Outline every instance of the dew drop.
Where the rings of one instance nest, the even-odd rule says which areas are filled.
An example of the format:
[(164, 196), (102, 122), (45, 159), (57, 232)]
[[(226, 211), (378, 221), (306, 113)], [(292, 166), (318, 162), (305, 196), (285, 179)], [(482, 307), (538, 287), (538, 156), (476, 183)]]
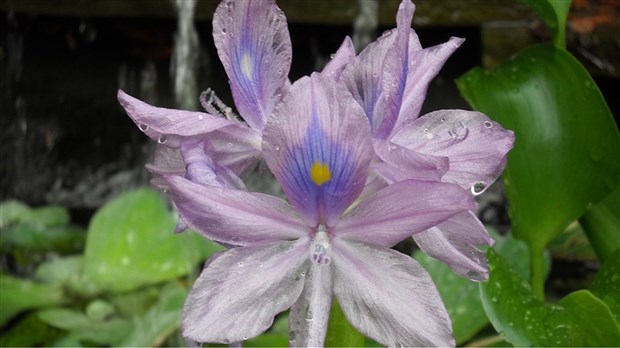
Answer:
[(331, 55), (330, 53), (330, 59), (333, 59), (335, 56), (336, 55), (332, 53)]
[(241, 267), (244, 265), (243, 262), (238, 262), (238, 266)]
[(274, 148), (277, 152), (278, 151), (280, 150), (280, 146), (279, 145), (275, 145)]
[(301, 272), (300, 275), (301, 277), (305, 277), (306, 273), (305, 272)]
[(427, 139), (431, 139), (435, 136), (431, 133), (427, 133), (426, 136)]
[(473, 186), (472, 184), (471, 190), (472, 194), (477, 195), (479, 195), (483, 193), (487, 188), (488, 187), (486, 182), (482, 181), (478, 182), (476, 182)]
[(442, 118), (440, 119), (441, 123), (445, 123), (446, 119), (445, 121), (445, 118)]
[(423, 132), (424, 131), (426, 133), (430, 130), (428, 128), (424, 128)]
[(243, 336), (243, 338), (242, 336), (243, 340), (247, 340), (248, 338), (248, 336)]
[(138, 126), (140, 130), (144, 132), (148, 131), (149, 127), (148, 125), (144, 124), (139, 124), (139, 126)]
[(221, 30), (222, 34), (226, 34), (227, 32), (227, 30), (224, 26)]
[(260, 264), (258, 265), (261, 269), (263, 267), (263, 263), (259, 263)]
[(158, 139), (158, 143), (161, 144), (165, 144), (167, 141), (167, 136), (164, 134), (160, 134), (162, 135), (159, 135)]
[(484, 125), (485, 128), (489, 129), (493, 127), (493, 126), (492, 122), (488, 121), (484, 121), (483, 125)]
[(198, 115), (198, 120), (203, 120), (204, 118), (204, 116), (202, 115)]
[(227, 145), (229, 148), (233, 147), (233, 145), (230, 141)]

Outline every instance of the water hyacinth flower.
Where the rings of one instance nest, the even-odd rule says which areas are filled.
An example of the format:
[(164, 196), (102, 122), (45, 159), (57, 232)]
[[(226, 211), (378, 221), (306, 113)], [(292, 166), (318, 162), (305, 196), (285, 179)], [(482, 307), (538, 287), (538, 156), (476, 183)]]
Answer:
[(401, 240), (438, 224), (456, 214), (472, 209), (475, 204), (469, 192), (454, 184), (408, 180), (392, 184), (362, 200), (357, 200), (364, 187), (374, 153), (369, 125), (362, 109), (347, 91), (341, 88), (330, 78), (315, 73), (296, 82), (268, 120), (264, 129), (262, 148), (267, 164), (280, 183), (290, 203), (272, 196), (230, 188), (198, 184), (179, 176), (165, 176), (182, 219), (193, 229), (213, 240), (237, 246), (211, 259), (194, 285), (184, 306), (182, 330), (184, 336), (194, 341), (230, 343), (255, 337), (270, 327), (276, 314), (290, 308), (289, 327), (291, 345), (321, 346), (324, 342), (332, 298), (336, 297), (346, 317), (357, 330), (380, 343), (389, 346), (445, 346), (454, 345), (449, 318), (439, 295), (429, 275), (415, 260), (389, 248)]
[[(483, 114), (464, 110), (441, 110), (419, 117), (429, 83), (437, 74), (450, 55), (463, 43), (463, 39), (452, 37), (447, 43), (423, 49), (411, 24), (415, 7), (409, 0), (402, 0), (397, 15), (397, 28), (385, 32), (381, 37), (366, 48), (346, 66), (340, 79), (364, 110), (372, 129), (375, 150), (378, 158), (373, 165), (373, 172), (388, 184), (412, 178), (423, 180), (448, 182), (459, 185), (476, 195), (481, 193), (498, 178), (505, 166), (507, 153), (513, 147), (514, 133), (506, 130)], [(478, 247), (492, 244), (492, 240), (484, 227), (473, 212), (464, 212), (443, 223), (413, 237), (420, 248), (432, 256), (447, 263), (456, 273), (477, 281), (484, 280), (489, 276), (485, 253)]]
[[(188, 153), (205, 152), (207, 156), (201, 159), (203, 166), (220, 166), (212, 170), (218, 172), (226, 167), (238, 176), (253, 165), (260, 156), (262, 131), (267, 119), (290, 85), (287, 77), (291, 63), (291, 43), (285, 16), (273, 1), (229, 1), (221, 2), (216, 10), (213, 19), (213, 36), (219, 57), (227, 73), (235, 105), (244, 122), (240, 121), (224, 103), (209, 89), (202, 97), (202, 103), (207, 112), (197, 112), (156, 107), (143, 102), (119, 90), (118, 100), (130, 117), (143, 132), (160, 144), (156, 150), (154, 162), (147, 167), (157, 176), (174, 174), (183, 176), (186, 171)], [(206, 158), (211, 158), (211, 163), (206, 163)], [(165, 186), (163, 182), (158, 181), (159, 186)], [(193, 155), (193, 164), (198, 159)]]

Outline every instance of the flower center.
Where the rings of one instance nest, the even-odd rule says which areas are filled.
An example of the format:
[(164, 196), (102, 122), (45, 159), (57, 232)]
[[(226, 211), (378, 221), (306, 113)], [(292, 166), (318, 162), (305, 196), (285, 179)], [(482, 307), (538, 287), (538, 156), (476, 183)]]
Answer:
[(325, 225), (320, 224), (311, 244), (310, 249), (311, 259), (319, 265), (325, 265), (330, 263), (331, 259), (331, 246)]

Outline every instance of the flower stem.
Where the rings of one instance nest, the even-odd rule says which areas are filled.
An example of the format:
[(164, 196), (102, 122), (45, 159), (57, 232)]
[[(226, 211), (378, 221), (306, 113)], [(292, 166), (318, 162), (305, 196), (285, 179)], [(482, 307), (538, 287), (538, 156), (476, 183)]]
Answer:
[(332, 303), (328, 328), (325, 344), (326, 347), (364, 347), (364, 336), (360, 333), (349, 323), (341, 309), (336, 299), (334, 298)]
[(544, 286), (545, 278), (544, 255), (545, 246), (539, 247), (535, 245), (531, 245), (530, 253), (531, 269), (531, 277), (530, 281), (534, 295), (539, 299), (544, 301), (545, 297)]

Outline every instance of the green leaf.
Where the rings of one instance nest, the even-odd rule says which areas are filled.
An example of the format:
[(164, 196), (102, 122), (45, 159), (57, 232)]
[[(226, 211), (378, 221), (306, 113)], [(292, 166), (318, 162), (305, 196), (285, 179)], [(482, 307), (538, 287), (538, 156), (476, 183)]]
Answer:
[[(618, 343), (616, 339), (616, 334), (612, 329), (617, 326), (612, 317), (608, 307), (600, 300), (588, 292), (579, 292), (571, 294), (561, 301), (559, 305), (546, 303), (535, 298), (528, 283), (516, 272), (493, 250), (489, 250), (487, 254), (490, 266), (490, 278), (488, 282), (480, 284), (480, 292), (484, 308), (494, 328), (510, 342), (516, 346), (568, 346), (601, 345), (613, 346)], [(593, 324), (606, 329), (607, 333), (592, 329)], [(588, 306), (589, 310), (583, 310), (582, 306)]]
[(84, 230), (78, 227), (72, 226), (59, 226), (51, 227), (40, 224), (32, 224), (29, 222), (21, 222), (9, 228), (2, 233), (2, 238), (0, 242), (1, 248), (5, 252), (10, 251), (14, 248), (20, 248), (29, 251), (48, 251), (53, 250), (60, 253), (67, 253), (78, 252), (83, 250), (86, 234)]
[(585, 213), (588, 207), (604, 198), (618, 183), (620, 172), (620, 146), (617, 128), (608, 107), (593, 80), (577, 60), (565, 51), (546, 45), (538, 45), (521, 52), (504, 64), (490, 71), (474, 69), (458, 79), (457, 84), (462, 94), (475, 109), (485, 113), (508, 129), (514, 130), (516, 136), (514, 148), (508, 155), (508, 162), (504, 176), (506, 192), (510, 202), (510, 212), (514, 236), (526, 241), (535, 254), (539, 252), (570, 223)]
[(601, 261), (605, 262), (614, 251), (620, 249), (620, 184), (614, 191), (603, 200), (591, 208), (579, 221), (587, 235), (593, 247)]
[(203, 247), (198, 244), (206, 241), (193, 233), (174, 234), (175, 221), (165, 202), (154, 190), (143, 189), (132, 192), (123, 194), (107, 204), (97, 212), (90, 224), (84, 258), (84, 274), (98, 286), (111, 291), (125, 291), (171, 279), (188, 273), (203, 256)]
[(86, 308), (86, 315), (90, 321), (95, 322), (100, 322), (104, 321), (115, 313), (115, 309), (113, 305), (105, 301), (100, 299), (96, 299), (88, 304)]
[(82, 272), (83, 262), (83, 255), (55, 259), (42, 263), (37, 269), (35, 273), (35, 278), (44, 282), (56, 284), (63, 286), (75, 293), (87, 297), (92, 297), (102, 291), (91, 281), (85, 278)]
[(35, 283), (31, 281), (13, 277), (5, 274), (0, 274), (0, 327), (4, 326), (8, 320), (17, 314), (25, 310), (30, 309), (46, 307), (61, 304), (66, 300), (61, 287), (56, 285), (44, 284)]
[(124, 340), (133, 328), (133, 323), (125, 319), (115, 318), (105, 321), (96, 321), (92, 320), (86, 315), (79, 311), (63, 308), (54, 308), (39, 312), (39, 318), (51, 326), (68, 331), (68, 335), (60, 341), (56, 345), (71, 343), (75, 346), (75, 342), (86, 343), (94, 343), (100, 345), (114, 345), (119, 346), (121, 341)]
[(30, 208), (25, 204), (21, 202), (14, 200), (10, 200), (0, 203), (0, 228), (4, 228), (21, 220), (30, 213)]
[(325, 343), (325, 347), (363, 347), (365, 339), (363, 335), (356, 330), (347, 320), (335, 297), (334, 296), (332, 303)]
[(570, 225), (549, 244), (548, 248), (554, 259), (558, 259), (580, 261), (592, 261), (597, 260), (597, 256), (594, 251), (588, 239), (579, 223), (575, 222)]
[(566, 48), (565, 31), (567, 16), (571, 6), (572, 0), (520, 0), (523, 2), (530, 5), (543, 19), (550, 30), (553, 38), (554, 45), (559, 48)]
[(439, 291), (445, 306), (452, 321), (453, 329), (453, 334), (457, 345), (460, 345), (471, 338), (489, 323), (481, 303), (477, 283), (473, 282), (468, 279), (458, 276), (446, 265), (422, 252), (415, 253), (415, 259), (428, 271)]
[(589, 346), (620, 346), (620, 328), (613, 317), (609, 307), (600, 299), (587, 290), (580, 290), (570, 294), (561, 300), (560, 304), (568, 310), (579, 326), (580, 331), (584, 333), (584, 345)]
[(62, 336), (61, 331), (50, 327), (40, 320), (36, 313), (31, 313), (11, 327), (8, 331), (3, 331), (0, 337), (0, 347), (39, 347), (46, 346), (58, 339)]
[(614, 315), (617, 322), (620, 322), (620, 249), (619, 249), (607, 259), (607, 261), (603, 263), (591, 286), (591, 291), (608, 305), (611, 311)]
[(131, 317), (135, 315), (142, 315), (156, 302), (159, 296), (160, 290), (158, 287), (151, 286), (138, 291), (127, 293), (116, 294), (110, 298), (110, 302), (114, 305), (122, 316), (127, 317)]
[(167, 285), (161, 290), (159, 300), (143, 315), (134, 317), (133, 321), (134, 325), (134, 329), (129, 335), (120, 345), (130, 347), (150, 347), (159, 346), (180, 324), (183, 305), (187, 294), (187, 290), (179, 284), (175, 282)]

